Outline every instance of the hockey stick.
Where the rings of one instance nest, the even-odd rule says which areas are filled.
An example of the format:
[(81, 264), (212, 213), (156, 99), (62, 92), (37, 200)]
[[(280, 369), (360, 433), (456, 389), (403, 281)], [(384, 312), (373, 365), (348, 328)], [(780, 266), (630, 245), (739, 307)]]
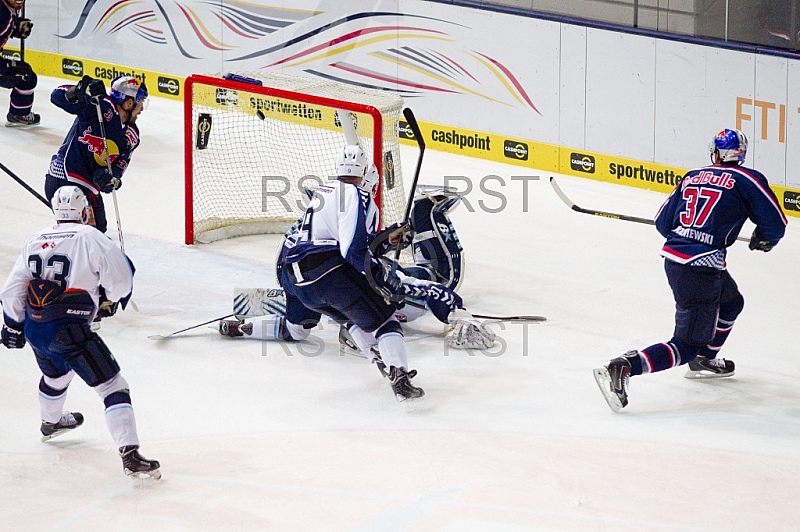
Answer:
[[(97, 116), (100, 126), (101, 134), (103, 141), (104, 159), (107, 172), (112, 176), (112, 180), (116, 179), (113, 175), (108, 149), (105, 128), (103, 120), (99, 96), (96, 95), (94, 104), (96, 108)], [(124, 253), (124, 241), (119, 212), (116, 191), (116, 186), (112, 190), (112, 195), (116, 218), (120, 247)]]
[[(407, 222), (409, 220), (415, 192), (421, 169), (425, 148), (425, 142), (414, 114), (410, 108), (404, 108), (403, 113), (406, 120), (414, 135), (420, 150), (410, 191), (404, 215), (403, 222)], [(398, 261), (400, 254), (400, 246), (398, 246), (393, 260)]]
[[(554, 190), (560, 199), (569, 207), (574, 211), (581, 213), (608, 218), (616, 219), (626, 221), (649, 225), (655, 225), (655, 221), (651, 219), (642, 218), (629, 215), (621, 214), (582, 208), (578, 206), (568, 198), (558, 185), (554, 177), (550, 176), (550, 182)], [(751, 239), (738, 235), (737, 240), (745, 242), (749, 242)]]
[[(537, 323), (547, 321), (546, 316), (534, 315), (502, 316), (487, 315), (481, 314), (471, 314), (474, 318), (500, 321), (523, 322), (533, 322)], [(410, 306), (421, 309), (428, 309), (425, 305), (416, 302), (405, 298), (404, 303)]]
[[(25, 43), (25, 38), (20, 38), (20, 51), (19, 49), (20, 57), (20, 61), (24, 63)], [(21, 12), (21, 15), (22, 19), (25, 19), (25, 4), (23, 4)]]
[[(94, 104), (96, 108), (97, 116), (100, 126), (101, 134), (103, 142), (104, 158), (107, 172), (112, 176), (112, 179), (116, 179), (113, 175), (107, 142), (105, 128), (101, 108), (99, 96), (94, 96)], [(120, 248), (123, 253), (125, 253), (123, 233), (121, 225), (115, 186), (112, 190), (112, 195), (117, 225)], [(138, 305), (132, 299), (128, 300), (135, 312), (139, 312)]]
[(162, 340), (169, 339), (181, 333), (194, 329), (198, 328), (202, 326), (234, 316), (234, 314), (229, 314), (224, 316), (216, 318), (194, 325), (174, 332), (167, 335), (152, 335), (148, 336), (148, 339), (155, 340)]
[(0, 168), (7, 173), (10, 177), (16, 181), (28, 191), (35, 197), (43, 203), (49, 208), (51, 208), (50, 202), (49, 202), (25, 182), (4, 165), (0, 162)]

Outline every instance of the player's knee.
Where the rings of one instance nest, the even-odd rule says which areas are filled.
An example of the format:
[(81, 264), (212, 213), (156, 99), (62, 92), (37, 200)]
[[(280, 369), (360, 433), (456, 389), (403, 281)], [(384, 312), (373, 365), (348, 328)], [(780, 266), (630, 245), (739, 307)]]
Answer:
[(713, 340), (716, 331), (717, 317), (717, 308), (713, 305), (702, 305), (690, 308), (679, 308), (676, 312), (676, 322), (674, 334), (675, 338), (680, 340), (691, 346), (705, 346)]
[(402, 328), (400, 324), (396, 318), (392, 316), (375, 330), (374, 335), (376, 339), (379, 339), (386, 334), (395, 333), (403, 336)]
[(119, 372), (111, 378), (95, 386), (94, 389), (104, 402), (106, 408), (118, 404), (126, 403), (130, 404), (131, 402), (128, 383)]
[(55, 378), (44, 375), (41, 377), (39, 385), (39, 391), (48, 396), (53, 396), (60, 395), (69, 385), (75, 374), (72, 370), (63, 375)]

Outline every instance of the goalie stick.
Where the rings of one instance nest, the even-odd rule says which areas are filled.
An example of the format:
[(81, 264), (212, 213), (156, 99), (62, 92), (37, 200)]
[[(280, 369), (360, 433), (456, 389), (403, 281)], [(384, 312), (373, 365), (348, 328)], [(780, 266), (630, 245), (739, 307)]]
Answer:
[[(560, 199), (569, 207), (574, 211), (581, 213), (608, 218), (616, 219), (626, 221), (649, 225), (655, 225), (655, 221), (651, 219), (642, 218), (624, 214), (619, 214), (596, 210), (581, 208), (571, 201), (561, 189), (553, 176), (550, 176), (550, 182), (554, 190)], [(742, 236), (737, 236), (737, 240), (749, 243), (750, 239)]]
[[(233, 295), (234, 315), (240, 318), (247, 316), (257, 316), (271, 314), (286, 314), (286, 301), (283, 289), (275, 288), (240, 288), (236, 287)], [(474, 318), (502, 321), (525, 322), (542, 322), (547, 321), (547, 317), (534, 315), (500, 316), (480, 314), (472, 314)], [(417, 308), (426, 309), (425, 305), (406, 299), (404, 303)]]
[[(425, 148), (425, 142), (414, 114), (410, 108), (404, 108), (403, 113), (406, 120), (414, 135), (420, 150), (418, 158), (408, 200), (406, 205), (403, 223), (409, 220), (415, 192), (421, 169)], [(398, 261), (400, 254), (400, 246), (398, 246), (393, 260)]]
[(166, 335), (152, 335), (148, 336), (148, 339), (155, 340), (164, 340), (169, 339), (181, 333), (204, 326), (217, 321), (234, 316), (234, 314), (230, 314), (223, 316), (194, 325), (174, 332)]

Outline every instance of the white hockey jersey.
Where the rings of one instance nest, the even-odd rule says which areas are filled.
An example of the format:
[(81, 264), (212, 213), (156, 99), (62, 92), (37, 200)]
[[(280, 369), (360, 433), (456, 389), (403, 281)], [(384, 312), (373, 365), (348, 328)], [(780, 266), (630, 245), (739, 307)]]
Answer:
[[(283, 255), (285, 264), (297, 263), (309, 256), (319, 254), (329, 254), (335, 250), (340, 257), (338, 264), (342, 259), (364, 273), (369, 254), (369, 244), (376, 234), (379, 223), (379, 212), (370, 194), (353, 184), (349, 184), (339, 180), (332, 180), (322, 184), (316, 189), (295, 237), (286, 239), (283, 246), (290, 249)], [(326, 272), (337, 261), (322, 260), (310, 274), (303, 277), (303, 281), (313, 281)]]
[(64, 288), (85, 290), (92, 298), (96, 309), (99, 303), (100, 285), (104, 288), (108, 300), (115, 302), (132, 294), (133, 270), (126, 256), (111, 239), (93, 227), (76, 223), (62, 223), (45, 229), (31, 237), (26, 243), (7, 280), (0, 297), (4, 313), (16, 322), (24, 322), (28, 284), (34, 277), (57, 282)]

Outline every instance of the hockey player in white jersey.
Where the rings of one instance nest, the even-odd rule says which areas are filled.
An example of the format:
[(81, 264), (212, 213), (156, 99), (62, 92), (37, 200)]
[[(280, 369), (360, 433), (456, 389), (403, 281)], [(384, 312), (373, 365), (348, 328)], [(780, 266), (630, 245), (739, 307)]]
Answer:
[[(405, 299), (394, 313), (401, 322), (414, 320), (430, 311), (438, 320), (453, 327), (447, 338), (448, 344), (453, 348), (488, 349), (494, 344), (494, 332), (462, 309), (461, 298), (449, 288), (460, 283), (463, 266), (463, 254), (455, 232), (446, 214), (460, 199), (456, 194), (441, 187), (422, 186), (414, 204), (411, 221), (423, 229), (414, 239), (416, 266), (397, 272), (404, 286)], [(299, 239), (303, 217), (289, 229), (282, 242), (276, 268), (281, 289), (246, 289), (235, 296), (234, 313), (242, 318), (223, 319), (218, 323), (221, 335), (263, 340), (301, 341), (308, 338), (311, 329), (320, 322), (320, 314), (305, 307), (294, 294), (293, 283), (280, 264)], [(373, 195), (380, 179), (375, 164), (370, 164), (360, 186)], [(343, 324), (340, 334), (340, 346), (343, 351), (354, 354), (360, 350)], [(378, 350), (371, 345), (363, 351), (371, 358), (375, 358)], [(357, 328), (351, 322), (347, 328)]]
[(379, 260), (377, 247), (383, 242), (399, 242), (410, 235), (409, 223), (393, 226), (378, 235), (379, 215), (370, 191), (361, 188), (368, 166), (366, 155), (359, 146), (346, 146), (337, 158), (336, 164), (338, 179), (324, 182), (316, 189), (304, 216), (297, 241), (284, 258), (283, 267), (289, 276), (298, 299), (308, 308), (327, 315), (341, 323), (352, 322), (379, 345), (385, 375), (389, 380), (398, 401), (423, 397), (424, 391), (410, 383), (417, 371), (409, 371), (402, 328), (394, 315), (401, 290), (400, 279)]
[(139, 443), (128, 384), (121, 374), (118, 363), (102, 339), (89, 327), (97, 312), (108, 318), (115, 313), (118, 305), (125, 307), (131, 296), (134, 267), (128, 258), (109, 238), (87, 223), (89, 217), (88, 202), (83, 192), (76, 186), (64, 186), (57, 190), (51, 201), (57, 224), (41, 231), (28, 239), (0, 295), (4, 317), (1, 342), (9, 349), (19, 349), (30, 343), (42, 374), (39, 384), (42, 440), (46, 441), (80, 426), (84, 420), (83, 414), (63, 410), (69, 384), (76, 374), (98, 393), (104, 403), (107, 426), (118, 447), (125, 474), (141, 477), (160, 478), (159, 461), (145, 459), (138, 451)]

